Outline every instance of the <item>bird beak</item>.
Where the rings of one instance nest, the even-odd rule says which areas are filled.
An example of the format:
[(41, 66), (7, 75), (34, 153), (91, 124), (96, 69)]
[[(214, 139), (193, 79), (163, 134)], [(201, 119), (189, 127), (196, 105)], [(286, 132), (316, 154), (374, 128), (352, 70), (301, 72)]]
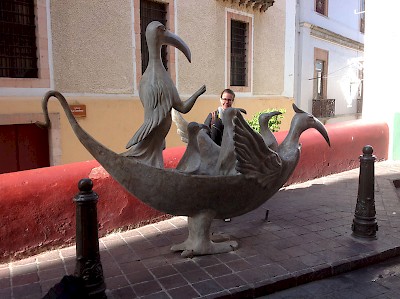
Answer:
[(274, 116), (280, 115), (283, 113), (279, 111), (274, 111), (272, 112), (271, 113), (272, 118)]
[(247, 114), (247, 111), (245, 109), (241, 108), (237, 108), (241, 113), (246, 114)]
[(314, 117), (315, 122), (313, 127), (320, 132), (320, 133), (324, 138), (329, 146), (331, 146), (329, 138), (328, 133), (325, 127), (318, 119)]
[(191, 53), (189, 48), (183, 40), (178, 36), (171, 32), (167, 30), (164, 35), (163, 38), (162, 42), (163, 44), (167, 44), (175, 47), (178, 49), (185, 55), (189, 62), (191, 62)]

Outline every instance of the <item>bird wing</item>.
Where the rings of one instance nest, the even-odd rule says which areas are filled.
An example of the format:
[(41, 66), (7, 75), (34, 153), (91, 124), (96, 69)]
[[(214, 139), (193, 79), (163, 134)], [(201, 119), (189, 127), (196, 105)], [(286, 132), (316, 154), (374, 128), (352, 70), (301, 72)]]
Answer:
[(263, 138), (249, 126), (240, 113), (237, 113), (233, 120), (234, 124), (234, 143), (236, 158), (237, 160), (236, 169), (246, 177), (256, 179), (258, 183), (262, 185), (263, 188), (270, 188), (273, 183), (280, 174), (282, 170), (282, 161), (278, 154), (267, 146), (264, 142)]
[(188, 131), (188, 123), (182, 116), (179, 112), (174, 109), (171, 110), (172, 119), (175, 124), (177, 128), (177, 132), (181, 139), (184, 143), (188, 143), (189, 138)]
[(173, 84), (169, 84), (163, 80), (153, 79), (155, 80), (142, 80), (139, 92), (139, 96), (144, 108), (144, 122), (128, 143), (126, 147), (128, 150), (128, 148), (144, 139), (147, 135), (163, 121), (170, 112), (172, 106), (175, 88)]
[(188, 126), (188, 145), (184, 154), (177, 166), (176, 169), (190, 174), (211, 175), (215, 175), (215, 166), (219, 155), (220, 147), (212, 140), (208, 134), (208, 128), (204, 125), (192, 122)]

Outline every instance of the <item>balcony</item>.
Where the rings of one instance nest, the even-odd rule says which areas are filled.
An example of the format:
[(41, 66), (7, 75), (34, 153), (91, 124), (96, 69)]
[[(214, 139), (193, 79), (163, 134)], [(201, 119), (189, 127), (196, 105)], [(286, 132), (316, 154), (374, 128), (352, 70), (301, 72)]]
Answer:
[(327, 118), (334, 117), (335, 115), (335, 99), (313, 99), (312, 102), (312, 113), (315, 117), (320, 118)]
[(223, 2), (227, 2), (236, 3), (240, 5), (238, 6), (243, 6), (247, 8), (252, 8), (255, 12), (255, 10), (259, 10), (260, 12), (264, 12), (270, 7), (273, 5), (275, 1), (273, 0), (220, 0)]

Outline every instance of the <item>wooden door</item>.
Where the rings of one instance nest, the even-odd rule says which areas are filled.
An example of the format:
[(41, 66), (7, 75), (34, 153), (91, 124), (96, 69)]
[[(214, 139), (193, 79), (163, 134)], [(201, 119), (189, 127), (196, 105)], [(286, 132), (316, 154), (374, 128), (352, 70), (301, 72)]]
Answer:
[(48, 131), (40, 128), (33, 124), (19, 124), (15, 125), (4, 125), (0, 126), (0, 173), (4, 173), (50, 166), (49, 165), (49, 152)]

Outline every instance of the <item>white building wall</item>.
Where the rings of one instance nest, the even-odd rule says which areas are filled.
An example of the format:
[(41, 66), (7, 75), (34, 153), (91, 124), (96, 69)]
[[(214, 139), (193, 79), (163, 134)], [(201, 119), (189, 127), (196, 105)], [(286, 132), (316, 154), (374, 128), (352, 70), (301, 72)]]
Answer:
[(365, 54), (365, 81), (364, 96), (363, 119), (370, 120), (383, 121), (387, 122), (390, 130), (389, 159), (400, 160), (400, 98), (397, 89), (399, 82), (397, 74), (400, 67), (400, 60), (397, 58), (400, 52), (399, 39), (400, 41), (400, 33), (397, 23), (398, 13), (400, 9), (400, 1), (396, 0), (386, 0), (382, 1), (366, 1)]
[(359, 12), (359, 0), (333, 0), (328, 1), (329, 5), (328, 10), (328, 17), (319, 14), (314, 11), (314, 1), (300, 1), (301, 5), (305, 5), (306, 9), (303, 20), (319, 26), (336, 33), (350, 38), (356, 40), (363, 40), (363, 34), (359, 34), (359, 16), (354, 13), (354, 11)]
[(302, 68), (298, 69), (299, 73), (300, 87), (301, 89), (299, 94), (297, 103), (300, 105), (300, 108), (308, 112), (311, 112), (311, 100), (313, 97), (313, 81), (308, 79), (313, 78), (314, 61), (313, 63), (314, 55), (314, 50), (312, 40), (310, 34), (310, 29), (302, 26), (300, 29), (300, 36), (299, 41), (301, 44), (301, 48), (302, 50), (300, 58), (301, 62), (301, 67)]
[(284, 65), (285, 69), (284, 74), (284, 90), (282, 95), (288, 97), (294, 97), (295, 75), (295, 63), (296, 53), (295, 55), (296, 47), (296, 42), (295, 44), (296, 36), (296, 0), (286, 0), (286, 17), (285, 24), (286, 28), (285, 33), (285, 61)]
[(359, 43), (364, 43), (364, 36), (359, 30), (359, 15), (354, 13), (359, 11), (359, 0), (341, 0), (329, 1), (328, 13), (328, 17), (319, 14), (315, 12), (314, 1), (305, 1), (297, 0), (298, 28), (299, 35), (296, 47), (298, 58), (296, 62), (296, 73), (295, 77), (299, 80), (295, 85), (294, 96), (301, 108), (309, 112), (313, 111), (312, 110), (314, 66), (314, 49), (319, 48), (329, 52), (328, 57), (328, 66), (327, 99), (335, 99), (336, 103), (335, 111), (336, 115), (356, 114), (357, 110), (357, 91), (359, 82), (358, 77), (358, 61), (363, 59), (363, 52), (339, 44), (325, 39), (315, 37), (311, 35), (311, 27), (316, 26), (322, 28), (331, 32), (338, 37), (342, 36)]
[(356, 98), (357, 100), (357, 91), (359, 83), (358, 76), (358, 58), (362, 58), (362, 53), (346, 48), (337, 46), (328, 42), (311, 37), (307, 32), (309, 29), (303, 27), (303, 31), (306, 32), (303, 36), (303, 53), (302, 64), (303, 66), (301, 75), (302, 85), (301, 101), (300, 105), (306, 110), (311, 112), (312, 108), (314, 73), (314, 48), (319, 48), (329, 52), (328, 65), (327, 98), (336, 100), (336, 105), (335, 110), (336, 114), (343, 114), (356, 113), (357, 107)]

